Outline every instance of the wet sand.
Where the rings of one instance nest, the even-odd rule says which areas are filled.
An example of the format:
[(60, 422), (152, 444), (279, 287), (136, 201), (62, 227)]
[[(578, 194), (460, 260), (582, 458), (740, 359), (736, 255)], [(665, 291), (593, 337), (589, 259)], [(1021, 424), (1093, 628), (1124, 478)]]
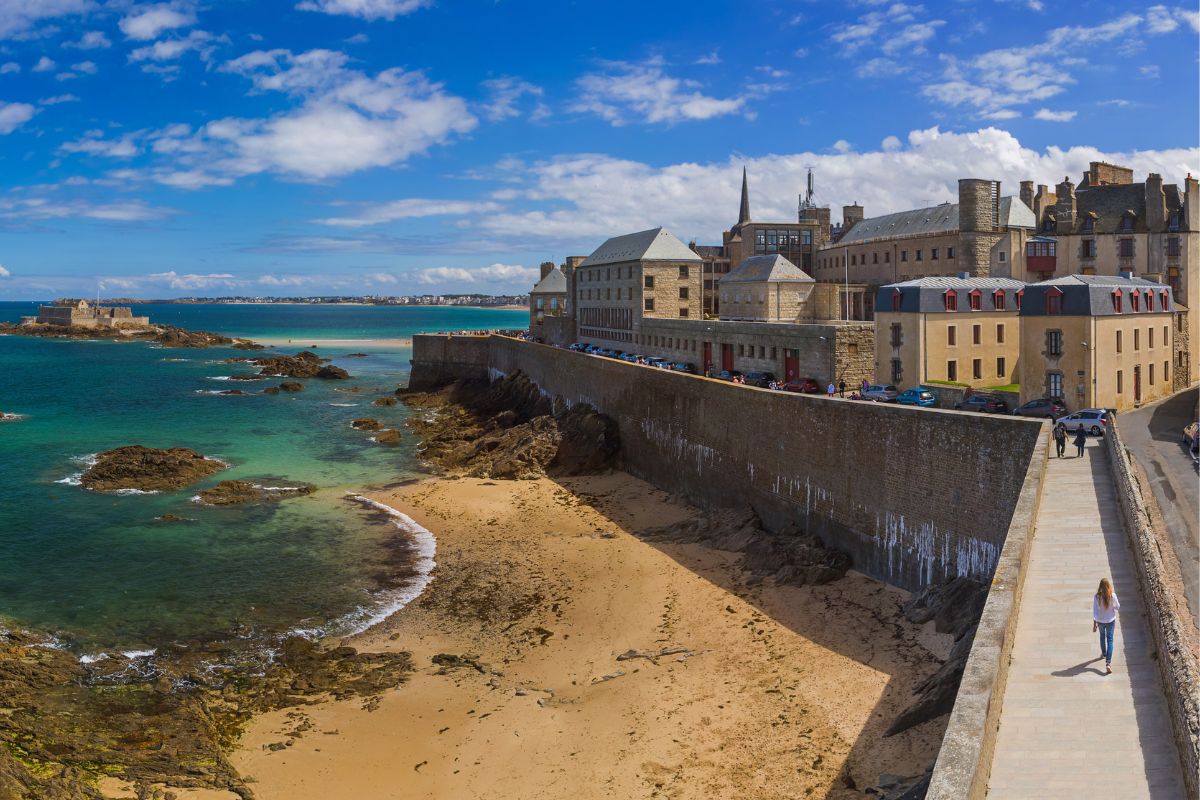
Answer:
[[(268, 714), (253, 720), (232, 760), (261, 800), (432, 798), (693, 798), (864, 797), (843, 776), (862, 789), (875, 784), (880, 774), (919, 775), (936, 756), (945, 717), (886, 740), (880, 734), (911, 699), (910, 689), (949, 651), (950, 637), (907, 623), (897, 613), (907, 594), (856, 574), (823, 587), (780, 587), (752, 581), (736, 564), (737, 556), (698, 545), (650, 544), (629, 532), (682, 520), (696, 512), (630, 476), (615, 473), (578, 479), (499, 482), (471, 479), (430, 481), (370, 495), (435, 532), (438, 542), (436, 578), (421, 598), (352, 643), (363, 649), (410, 650), (418, 669), (407, 684), (373, 701), (331, 701)], [(629, 649), (662, 656), (618, 659)]]

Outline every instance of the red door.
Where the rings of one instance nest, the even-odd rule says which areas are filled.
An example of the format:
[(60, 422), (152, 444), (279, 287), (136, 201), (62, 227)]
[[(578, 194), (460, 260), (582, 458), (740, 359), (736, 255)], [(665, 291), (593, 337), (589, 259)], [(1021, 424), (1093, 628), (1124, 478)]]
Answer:
[(734, 362), (733, 359), (733, 348), (731, 344), (722, 344), (722, 369), (726, 371), (732, 371)]
[(789, 349), (785, 351), (785, 381), (791, 381), (798, 378), (798, 356), (795, 350)]
[(713, 366), (712, 357), (712, 342), (703, 342), (703, 353), (702, 357), (703, 371), (706, 373), (711, 370)]

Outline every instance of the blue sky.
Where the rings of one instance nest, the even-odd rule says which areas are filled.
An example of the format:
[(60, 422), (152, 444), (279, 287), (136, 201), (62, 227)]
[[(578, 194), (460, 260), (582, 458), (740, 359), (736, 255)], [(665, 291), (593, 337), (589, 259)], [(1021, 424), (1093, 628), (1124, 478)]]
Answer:
[(1052, 184), (1102, 158), (1176, 181), (1198, 169), (1198, 16), (1194, 6), (1076, 2), (1064, 16), (1043, 0), (784, 2), (484, 2), (437, 0), (334, 0), (134, 3), (121, 0), (0, 0), (0, 297), (19, 299), (94, 292), (157, 297), (196, 294), (387, 294), (527, 290), (541, 260), (591, 252), (605, 237), (664, 224), (681, 238), (714, 244), (736, 216), (741, 165), (750, 169), (754, 217), (791, 219), (807, 167), (814, 167), (821, 204), (864, 203), (868, 216), (952, 199), (958, 177), (999, 178), (1010, 193), (1021, 178)]

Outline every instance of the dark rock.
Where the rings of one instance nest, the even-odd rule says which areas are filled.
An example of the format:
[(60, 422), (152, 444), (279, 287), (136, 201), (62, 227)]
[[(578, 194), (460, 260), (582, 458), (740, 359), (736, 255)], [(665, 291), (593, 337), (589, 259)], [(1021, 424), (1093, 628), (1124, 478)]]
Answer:
[(343, 357), (366, 357), (369, 355), (366, 353), (349, 353)]
[(137, 444), (107, 451), (98, 455), (96, 463), (84, 472), (80, 482), (85, 488), (102, 491), (133, 489), (144, 491), (168, 491), (178, 489), (225, 468), (223, 463), (207, 458), (188, 448), (152, 449)]
[(268, 502), (312, 494), (316, 488), (309, 485), (290, 487), (266, 487), (243, 480), (225, 480), (197, 495), (204, 504), (221, 506), (257, 502)]
[(322, 379), (330, 379), (343, 380), (351, 378), (349, 374), (344, 368), (331, 365), (327, 365), (322, 367), (316, 372), (315, 377)]
[(267, 376), (283, 376), (299, 378), (345, 379), (351, 377), (345, 370), (328, 364), (329, 359), (324, 359), (309, 351), (303, 351), (291, 356), (283, 355), (253, 359), (252, 363), (261, 368), (260, 375)]
[(156, 518), (158, 521), (168, 523), (175, 523), (189, 521), (184, 518), (172, 513), (166, 513)]
[(280, 387), (275, 386), (271, 387), (267, 387), (262, 390), (264, 394), (273, 395), (279, 394), (281, 390)]
[(917, 593), (903, 608), (904, 617), (916, 624), (923, 624), (934, 619), (938, 633), (951, 633), (956, 639), (977, 624), (988, 595), (988, 586), (984, 583), (960, 576), (944, 583), (929, 586)]
[(380, 397), (373, 400), (373, 405), (378, 406), (395, 406), (399, 401), (398, 397), (391, 396), (387, 396), (385, 397)]
[(394, 429), (384, 429), (377, 432), (373, 438), (376, 443), (389, 445), (398, 444), (401, 439), (401, 435), (399, 431)]
[(370, 431), (377, 431), (382, 430), (384, 426), (378, 419), (369, 418), (359, 418), (352, 421), (351, 426), (357, 430)]
[(224, 395), (228, 396), (235, 395), (244, 395), (245, 392), (235, 389), (230, 390), (224, 390), (219, 392), (220, 395)]
[(284, 392), (301, 392), (304, 388), (303, 384), (296, 382), (282, 382), (278, 388)]
[(891, 736), (950, 712), (953, 707), (976, 630), (972, 628), (956, 641), (946, 662), (933, 674), (914, 687), (917, 700), (902, 712), (883, 735)]

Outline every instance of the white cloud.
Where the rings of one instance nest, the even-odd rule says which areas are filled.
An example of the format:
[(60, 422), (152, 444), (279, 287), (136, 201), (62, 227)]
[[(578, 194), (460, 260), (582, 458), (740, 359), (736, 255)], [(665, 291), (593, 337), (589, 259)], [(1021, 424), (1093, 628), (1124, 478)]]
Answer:
[(713, 50), (712, 52), (697, 59), (693, 63), (697, 65), (716, 65), (722, 63), (718, 50)]
[(65, 142), (58, 148), (61, 153), (77, 153), (114, 158), (131, 158), (141, 151), (135, 141), (141, 135), (137, 133), (130, 133), (118, 139), (107, 139), (103, 137), (103, 133), (90, 132), (82, 138), (71, 142)]
[(310, 278), (306, 276), (280, 276), (268, 274), (258, 278), (257, 284), (275, 287), (296, 286), (303, 285), (310, 282)]
[(652, 59), (642, 63), (613, 62), (606, 64), (607, 72), (588, 73), (577, 80), (580, 96), (571, 108), (575, 111), (594, 114), (616, 126), (626, 124), (633, 115), (648, 123), (674, 124), (682, 121), (703, 120), (740, 112), (745, 104), (745, 97), (722, 99), (705, 95), (698, 91), (699, 83), (666, 75), (661, 59)]
[(1200, 13), (1193, 8), (1169, 8), (1163, 5), (1155, 5), (1146, 10), (1146, 25), (1148, 33), (1157, 34), (1163, 34), (1172, 32), (1182, 25), (1188, 25), (1195, 32), (1200, 31)]
[(881, 48), (883, 52), (889, 55), (894, 55), (902, 53), (907, 56), (926, 53), (926, 45), (934, 36), (937, 29), (945, 24), (945, 20), (932, 20), (926, 22), (907, 25), (898, 32), (887, 37)]
[(56, 67), (56, 62), (48, 57), (42, 55), (31, 70), (34, 72), (47, 72), (52, 70)]
[(37, 113), (37, 109), (32, 105), (24, 103), (6, 103), (0, 100), (0, 135), (6, 135), (10, 134), (19, 127), (30, 120)]
[(804, 47), (795, 49), (793, 52), (794, 57), (799, 58), (806, 58), (809, 54), (809, 49)]
[(0, 218), (41, 220), (52, 219), (76, 219), (83, 218), (101, 221), (122, 222), (137, 222), (159, 219), (174, 213), (169, 209), (151, 206), (141, 201), (134, 201), (110, 203), (92, 203), (84, 201), (54, 202), (44, 197), (22, 197), (20, 198), (0, 199)]
[(1109, 106), (1121, 108), (1127, 108), (1132, 106), (1134, 102), (1124, 99), (1108, 99), (1108, 100), (1097, 101), (1097, 105), (1104, 106)]
[(1145, 65), (1140, 67), (1139, 68), (1139, 73), (1143, 78), (1155, 80), (1159, 79), (1161, 74), (1160, 67), (1157, 65)]
[(883, 78), (905, 73), (910, 70), (908, 66), (889, 58), (877, 57), (868, 60), (860, 64), (855, 70), (855, 74), (861, 78)]
[(383, 272), (376, 272), (362, 276), (368, 281), (379, 284), (393, 284), (398, 283), (398, 279), (395, 275)]
[(81, 14), (93, 10), (96, 6), (92, 0), (0, 0), (0, 40), (24, 33), (41, 21), (57, 17)]
[(889, 136), (882, 140), (881, 145), (882, 149), (887, 152), (893, 152), (899, 150), (902, 146), (901, 140), (895, 136)]
[(1069, 122), (1076, 117), (1077, 112), (1065, 110), (1057, 111), (1043, 108), (1034, 113), (1033, 118), (1038, 120), (1056, 122)]
[(0, 278), (6, 278), (11, 277), (11, 272), (2, 265), (0, 265)]
[(21, 72), (21, 67), (19, 63), (15, 62), (7, 62), (0, 66), (0, 75), (11, 74), (15, 74)]
[(87, 50), (109, 48), (112, 44), (103, 31), (87, 31), (78, 42), (65, 42), (62, 46), (67, 48)]
[(128, 39), (144, 41), (154, 39), (164, 32), (195, 24), (196, 18), (195, 12), (189, 5), (166, 3), (149, 5), (136, 7), (119, 21), (119, 27)]
[(1011, 109), (998, 109), (993, 111), (981, 112), (977, 115), (982, 119), (996, 121), (1002, 121), (1022, 117), (1021, 112)]
[(384, 19), (390, 21), (399, 16), (404, 16), (432, 5), (432, 0), (304, 0), (295, 7), (300, 10), (321, 12), (328, 14), (353, 16), (369, 20)]
[(202, 30), (191, 30), (186, 37), (159, 40), (150, 45), (134, 49), (129, 55), (130, 62), (154, 61), (159, 62), (175, 60), (190, 51), (196, 51), (202, 60), (208, 61), (218, 43), (228, 43), (228, 38), (224, 36), (217, 36)]
[(92, 75), (97, 74), (98, 68), (94, 61), (84, 61), (71, 65), (71, 69), (77, 72)]
[(313, 220), (320, 224), (345, 227), (361, 227), (395, 221), (403, 219), (450, 215), (462, 215), (491, 212), (502, 208), (498, 204), (490, 202), (454, 201), (409, 198), (366, 208), (354, 216), (335, 217)]
[[(517, 107), (518, 102), (525, 94), (535, 98), (541, 98), (544, 92), (541, 87), (521, 79), (507, 76), (485, 81), (481, 84), (490, 94), (490, 101), (482, 106), (484, 115), (488, 120), (499, 121), (520, 116), (521, 112)], [(540, 102), (531, 114), (543, 117), (549, 113)]]
[(367, 34), (360, 32), (344, 39), (344, 42), (351, 44), (364, 44), (370, 41), (369, 37)]
[(71, 102), (77, 102), (81, 99), (73, 94), (63, 94), (44, 98), (40, 101), (40, 105), (45, 106), (51, 106)]
[[(814, 168), (818, 202), (835, 207), (856, 200), (864, 203), (868, 217), (956, 200), (958, 178), (971, 176), (1000, 179), (1004, 195), (1015, 193), (1021, 179), (1053, 184), (1067, 174), (1079, 176), (1093, 160), (1127, 165), (1140, 175), (1156, 171), (1169, 181), (1181, 182), (1186, 173), (1200, 174), (1200, 148), (1109, 152), (1087, 146), (1038, 150), (1025, 147), (1011, 133), (991, 127), (957, 134), (933, 129), (912, 131), (899, 148), (847, 153), (802, 152), (767, 156), (746, 161), (750, 178), (752, 217), (761, 220), (794, 220), (796, 195), (804, 185), (808, 165)], [(743, 161), (739, 158), (711, 164), (680, 163), (657, 166), (600, 155), (582, 154), (523, 164), (513, 172), (524, 180), (508, 211), (481, 216), (476, 225), (481, 232), (527, 246), (535, 240), (562, 252), (588, 253), (607, 237), (664, 225), (684, 241), (719, 242), (721, 232), (736, 220)], [(864, 179), (874, 175), (888, 175), (887, 181)]]
[(172, 289), (185, 290), (203, 289), (217, 287), (233, 287), (241, 284), (232, 273), (223, 273), (199, 274), (193, 273), (179, 274), (172, 270), (167, 272), (148, 274), (147, 279), (163, 283)]
[(835, 142), (832, 146), (832, 148), (835, 152), (845, 154), (853, 151), (853, 146), (847, 140), (841, 139)]
[(539, 275), (539, 268), (534, 268), (496, 263), (488, 266), (473, 268), (449, 267), (437, 267), (418, 270), (414, 273), (418, 282), (425, 285), (450, 284), (498, 283), (502, 282), (526, 289)]

